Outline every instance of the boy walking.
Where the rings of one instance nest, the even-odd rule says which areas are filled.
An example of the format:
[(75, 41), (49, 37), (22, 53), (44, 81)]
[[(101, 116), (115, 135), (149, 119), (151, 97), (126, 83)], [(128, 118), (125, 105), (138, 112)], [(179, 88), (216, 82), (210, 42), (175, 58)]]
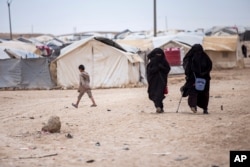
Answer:
[(84, 71), (86, 70), (85, 69), (84, 65), (79, 65), (78, 70), (79, 68), (80, 73), (79, 78), (80, 76), (79, 81), (79, 86), (78, 90), (79, 94), (77, 100), (75, 104), (73, 102), (72, 105), (76, 108), (78, 108), (79, 103), (81, 99), (85, 92), (87, 93), (89, 98), (91, 99), (92, 103), (91, 107), (95, 107), (97, 106), (94, 99), (92, 95), (91, 89), (89, 84), (90, 82), (90, 78), (88, 73)]

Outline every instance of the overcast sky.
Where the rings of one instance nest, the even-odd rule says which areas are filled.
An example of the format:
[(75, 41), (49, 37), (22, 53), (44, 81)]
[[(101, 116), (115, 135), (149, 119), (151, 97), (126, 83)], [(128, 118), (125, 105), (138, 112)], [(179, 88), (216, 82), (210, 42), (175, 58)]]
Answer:
[[(10, 7), (11, 13), (12, 33), (48, 33), (56, 35), (78, 32), (95, 31), (122, 31), (129, 28), (132, 31), (149, 30), (153, 30), (153, 0), (12, 0)], [(210, 28), (213, 26), (250, 26), (250, 0), (157, 0), (157, 30), (172, 29), (177, 29), (194, 30), (198, 28)], [(10, 32), (7, 0), (0, 0), (0, 32), (5, 32), (9, 33)]]

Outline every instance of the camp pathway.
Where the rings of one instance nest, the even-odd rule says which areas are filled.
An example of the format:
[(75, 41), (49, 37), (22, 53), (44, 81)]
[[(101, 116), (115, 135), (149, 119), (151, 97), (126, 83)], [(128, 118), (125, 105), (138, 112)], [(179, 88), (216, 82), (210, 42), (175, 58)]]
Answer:
[[(87, 95), (84, 96), (77, 109), (70, 105), (76, 100), (78, 94), (76, 90), (40, 90), (0, 91), (0, 98), (1, 107), (0, 112), (1, 125), (0, 134), (0, 167), (23, 166), (66, 166), (70, 167), (81, 166), (100, 166), (104, 167), (117, 166), (155, 166), (159, 167), (168, 166), (176, 167), (183, 166), (210, 166), (229, 167), (229, 150), (250, 150), (250, 130), (249, 95), (250, 91), (249, 82), (250, 69), (238, 69), (234, 70), (213, 71), (212, 74), (209, 109), (210, 115), (203, 115), (199, 108), (197, 114), (193, 114), (187, 105), (187, 98), (182, 99), (178, 114), (176, 110), (181, 96), (179, 89), (184, 83), (184, 75), (170, 75), (169, 80), (169, 93), (164, 100), (165, 114), (156, 114), (152, 101), (148, 100), (147, 87), (135, 88), (94, 89), (92, 93), (97, 103), (98, 107), (90, 107), (91, 102)], [(60, 133), (44, 133), (40, 130), (52, 115), (59, 116), (62, 124)]]

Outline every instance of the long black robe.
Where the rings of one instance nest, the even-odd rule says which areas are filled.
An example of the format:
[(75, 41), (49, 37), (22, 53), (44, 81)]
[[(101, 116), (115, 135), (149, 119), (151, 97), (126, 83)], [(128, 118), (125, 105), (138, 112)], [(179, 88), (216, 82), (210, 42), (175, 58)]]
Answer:
[(155, 48), (150, 54), (149, 52), (148, 58), (150, 61), (148, 65), (147, 66), (147, 74), (148, 88), (147, 92), (148, 92), (149, 99), (153, 101), (156, 108), (159, 107), (162, 109), (163, 109), (163, 102), (162, 102), (165, 97), (164, 93), (164, 89), (166, 88), (167, 83), (167, 79), (170, 68), (169, 64), (165, 58), (165, 55), (162, 49), (158, 48)]
[[(187, 92), (188, 98), (188, 103), (190, 107), (195, 107), (197, 106), (202, 108), (205, 110), (207, 110), (209, 99), (210, 81), (211, 77), (210, 76), (210, 72), (212, 69), (212, 62), (209, 57), (203, 50), (202, 46), (199, 44), (195, 44), (185, 56), (183, 60), (183, 67), (185, 71), (186, 78), (186, 82), (184, 86), (184, 90)], [(198, 77), (206, 79), (206, 83), (204, 91), (199, 91), (195, 90), (195, 85), (194, 87), (195, 80), (195, 76)]]

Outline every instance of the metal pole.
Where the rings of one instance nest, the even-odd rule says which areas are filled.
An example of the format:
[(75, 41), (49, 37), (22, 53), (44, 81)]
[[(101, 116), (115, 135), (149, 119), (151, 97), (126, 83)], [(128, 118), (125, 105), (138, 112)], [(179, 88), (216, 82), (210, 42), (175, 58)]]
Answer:
[(10, 7), (11, 1), (7, 1), (8, 6), (9, 18), (10, 34), (10, 38), (12, 41), (12, 33), (11, 20), (11, 16)]
[(157, 35), (157, 26), (156, 13), (156, 0), (154, 0), (154, 37), (158, 36)]

